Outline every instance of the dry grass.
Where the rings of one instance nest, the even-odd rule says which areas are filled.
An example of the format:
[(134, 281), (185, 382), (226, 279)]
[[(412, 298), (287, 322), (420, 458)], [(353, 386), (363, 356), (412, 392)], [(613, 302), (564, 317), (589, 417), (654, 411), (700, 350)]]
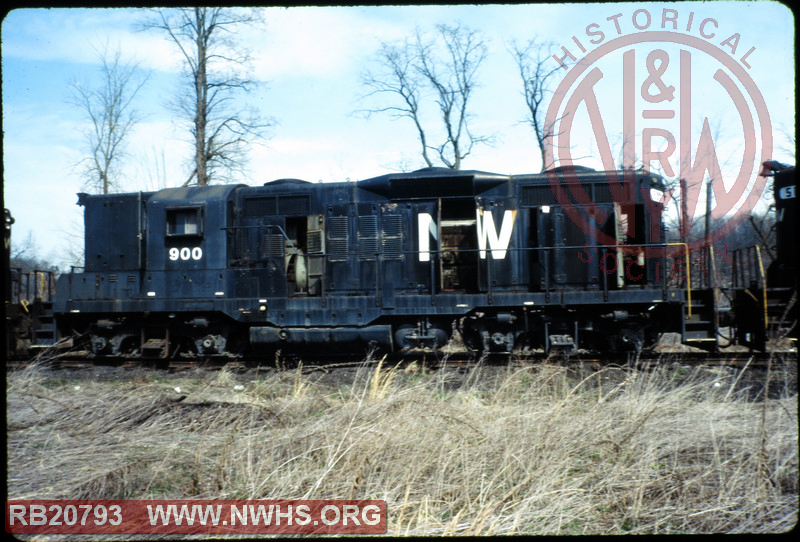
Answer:
[[(389, 511), (389, 535), (779, 532), (793, 528), (798, 516), (797, 397), (784, 394), (766, 400), (741, 387), (740, 372), (671, 367), (639, 372), (609, 368), (576, 376), (562, 366), (543, 365), (522, 369), (479, 368), (464, 376), (451, 371), (405, 372), (381, 365), (361, 367), (347, 386), (321, 385), (299, 370), (267, 373), (245, 382), (227, 370), (202, 379), (165, 380), (146, 375), (131, 382), (79, 382), (55, 380), (36, 368), (7, 375), (9, 498), (244, 499), (274, 498), (347, 499), (386, 499)], [(774, 370), (770, 376), (773, 392), (783, 375)]]

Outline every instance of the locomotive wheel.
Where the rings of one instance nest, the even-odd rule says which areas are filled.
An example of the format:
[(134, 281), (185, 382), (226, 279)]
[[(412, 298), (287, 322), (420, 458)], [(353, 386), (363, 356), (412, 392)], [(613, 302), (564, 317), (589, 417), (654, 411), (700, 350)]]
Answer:
[(612, 342), (611, 348), (621, 352), (633, 352), (638, 354), (642, 351), (645, 341), (644, 330), (640, 328), (630, 328), (626, 329), (623, 329), (617, 334), (611, 336), (610, 338)]
[(400, 351), (404, 351), (419, 347), (430, 348), (435, 350), (444, 346), (449, 340), (449, 336), (446, 331), (438, 327), (433, 327), (421, 332), (419, 326), (409, 324), (405, 324), (398, 327), (394, 334), (395, 344)]
[(448, 333), (444, 330), (440, 328), (433, 328), (428, 332), (435, 337), (426, 341), (426, 345), (434, 349), (438, 349), (444, 346), (449, 341), (449, 337)]
[(402, 351), (408, 350), (413, 348), (417, 345), (416, 336), (416, 327), (408, 324), (399, 327), (393, 336), (398, 349)]
[(497, 318), (468, 317), (462, 320), (460, 330), (465, 344), (470, 350), (480, 353), (509, 353), (521, 345), (521, 339), (524, 332), (512, 323), (507, 321), (501, 321)]

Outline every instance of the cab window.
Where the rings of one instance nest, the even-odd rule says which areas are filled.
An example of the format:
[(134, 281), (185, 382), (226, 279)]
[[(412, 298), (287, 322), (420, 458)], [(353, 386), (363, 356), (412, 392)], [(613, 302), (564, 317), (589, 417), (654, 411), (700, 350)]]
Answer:
[(167, 237), (189, 236), (202, 237), (203, 233), (203, 216), (202, 209), (198, 207), (194, 208), (166, 209)]

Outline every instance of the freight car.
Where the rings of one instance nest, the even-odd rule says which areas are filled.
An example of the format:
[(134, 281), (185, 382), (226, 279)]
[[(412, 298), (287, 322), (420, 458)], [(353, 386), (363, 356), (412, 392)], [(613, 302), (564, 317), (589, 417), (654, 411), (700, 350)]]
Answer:
[(18, 357), (29, 357), (53, 345), (55, 330), (52, 309), (52, 297), (55, 289), (56, 273), (51, 270), (29, 270), (11, 266), (11, 229), (15, 221), (8, 209), (4, 209), (4, 249), (3, 254), (4, 286), (5, 338), (5, 353), (6, 359)]
[(60, 276), (54, 309), (59, 336), (73, 336), (97, 357), (165, 358), (267, 355), (277, 352), (362, 353), (369, 349), (397, 352), (442, 348), (456, 335), (472, 353), (575, 351), (636, 352), (653, 345), (664, 331), (680, 333), (685, 342), (712, 348), (716, 343), (717, 310), (711, 289), (693, 291), (691, 283), (671, 284), (668, 260), (677, 253), (682, 259), (686, 247), (667, 247), (661, 218), (664, 184), (659, 176), (631, 170), (605, 172), (576, 167), (541, 174), (511, 175), (433, 168), (342, 183), (312, 183), (296, 179), (281, 179), (256, 187), (237, 185), (173, 188), (152, 192), (105, 195), (80, 194), (78, 204), (85, 208), (85, 269)]

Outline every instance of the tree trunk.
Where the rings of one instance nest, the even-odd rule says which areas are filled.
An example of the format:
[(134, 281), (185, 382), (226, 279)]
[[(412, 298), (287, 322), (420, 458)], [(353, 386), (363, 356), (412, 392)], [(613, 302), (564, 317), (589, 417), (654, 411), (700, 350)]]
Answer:
[(206, 97), (207, 87), (207, 80), (206, 65), (207, 53), (205, 45), (205, 32), (199, 30), (205, 28), (204, 13), (201, 8), (195, 8), (198, 32), (196, 39), (198, 65), (195, 79), (196, 95), (195, 140), (195, 155), (197, 178), (197, 186), (204, 186), (208, 185), (207, 161), (205, 145), (206, 141), (205, 133), (207, 121), (206, 117), (207, 109)]

